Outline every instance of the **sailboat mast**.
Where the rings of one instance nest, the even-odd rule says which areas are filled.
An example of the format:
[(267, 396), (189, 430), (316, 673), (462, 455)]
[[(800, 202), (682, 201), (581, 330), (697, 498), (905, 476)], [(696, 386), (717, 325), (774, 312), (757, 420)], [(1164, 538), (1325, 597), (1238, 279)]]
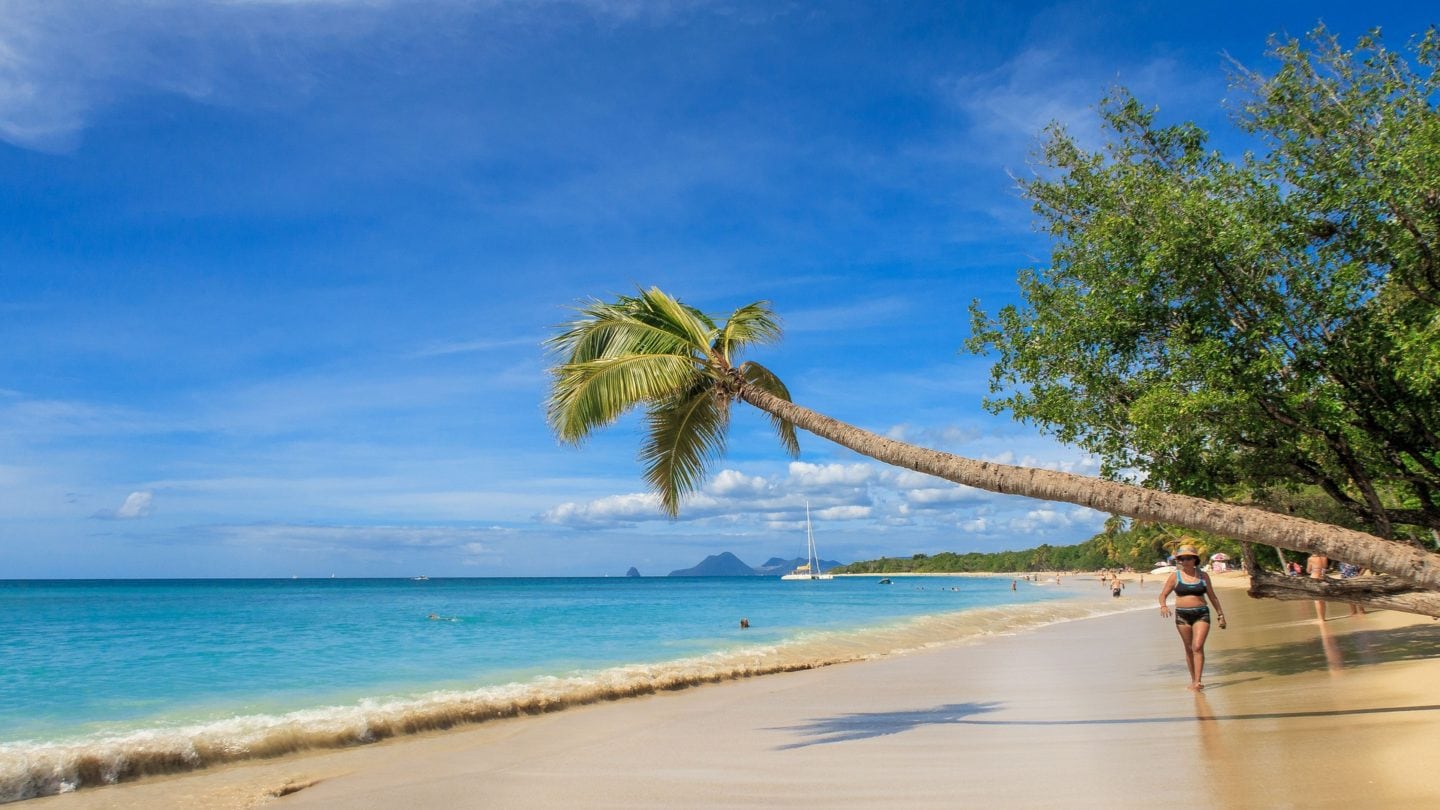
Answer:
[(810, 505), (807, 499), (806, 508), (807, 519), (806, 522), (807, 546), (808, 559), (812, 576), (818, 575), (819, 571), (818, 562), (818, 558), (814, 542), (810, 511)]

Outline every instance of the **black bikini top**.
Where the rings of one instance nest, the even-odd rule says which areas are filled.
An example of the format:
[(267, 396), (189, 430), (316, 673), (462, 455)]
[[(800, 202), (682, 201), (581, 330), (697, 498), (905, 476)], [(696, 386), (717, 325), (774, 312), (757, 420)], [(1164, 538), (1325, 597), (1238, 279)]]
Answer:
[(1202, 596), (1207, 593), (1208, 587), (1203, 578), (1193, 582), (1187, 582), (1183, 579), (1183, 575), (1177, 569), (1176, 574), (1176, 584), (1173, 592), (1178, 596)]

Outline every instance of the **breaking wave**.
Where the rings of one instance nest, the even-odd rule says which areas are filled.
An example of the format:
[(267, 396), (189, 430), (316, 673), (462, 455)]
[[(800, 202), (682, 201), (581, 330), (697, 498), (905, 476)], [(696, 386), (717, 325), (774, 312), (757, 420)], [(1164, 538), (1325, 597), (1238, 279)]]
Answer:
[(527, 682), (366, 700), (275, 715), (249, 715), (198, 724), (90, 736), (57, 742), (17, 742), (0, 745), (0, 803), (130, 780), (149, 775), (180, 772), (246, 760), (276, 757), (301, 751), (356, 746), (388, 738), (499, 719), (546, 713), (571, 707), (756, 676), (809, 669), (1009, 635), (1050, 624), (1135, 609), (1096, 602), (1063, 600), (1033, 604), (991, 607), (909, 619), (895, 624), (849, 631), (818, 632), (771, 645), (747, 647), (658, 663), (623, 666), (535, 678)]

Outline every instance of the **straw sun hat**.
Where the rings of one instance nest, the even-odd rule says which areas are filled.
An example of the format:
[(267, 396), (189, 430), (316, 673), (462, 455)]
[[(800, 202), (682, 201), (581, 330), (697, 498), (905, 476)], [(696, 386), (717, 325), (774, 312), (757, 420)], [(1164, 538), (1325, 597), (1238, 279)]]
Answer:
[(1194, 556), (1198, 561), (1201, 557), (1196, 547), (1191, 544), (1183, 544), (1176, 549), (1173, 555), (1176, 559), (1186, 556)]

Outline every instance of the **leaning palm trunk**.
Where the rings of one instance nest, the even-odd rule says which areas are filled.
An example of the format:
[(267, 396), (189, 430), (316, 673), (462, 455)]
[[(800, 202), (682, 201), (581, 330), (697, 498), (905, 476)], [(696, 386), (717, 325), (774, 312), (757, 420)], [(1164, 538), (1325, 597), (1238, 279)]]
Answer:
[(1381, 609), (1391, 609), (1431, 616), (1440, 616), (1440, 594), (1432, 591), (1417, 591), (1409, 584), (1390, 576), (1357, 576), (1340, 580), (1335, 580), (1275, 574), (1262, 570), (1257, 563), (1253, 543), (1243, 543), (1243, 564), (1250, 578), (1248, 594), (1255, 598), (1268, 598), (1280, 600), (1322, 600), (1348, 603)]
[(1417, 590), (1393, 577), (1383, 576), (1356, 577), (1348, 580), (1324, 580), (1298, 576), (1284, 576), (1258, 571), (1250, 574), (1249, 595), (1253, 597), (1294, 601), (1301, 600), (1308, 601), (1319, 600), (1355, 604), (1378, 609), (1389, 609), (1430, 616), (1440, 617), (1440, 593)]
[[(987, 491), (1076, 504), (1107, 513), (1171, 524), (1251, 542), (1325, 555), (1372, 568), (1426, 591), (1440, 590), (1440, 555), (1349, 529), (1244, 506), (1220, 503), (1128, 484), (1055, 471), (978, 461), (888, 439), (800, 406), (741, 382), (734, 392), (741, 399), (779, 419), (879, 461)], [(1431, 598), (1403, 608), (1403, 599), (1392, 608), (1440, 617), (1440, 603)]]

